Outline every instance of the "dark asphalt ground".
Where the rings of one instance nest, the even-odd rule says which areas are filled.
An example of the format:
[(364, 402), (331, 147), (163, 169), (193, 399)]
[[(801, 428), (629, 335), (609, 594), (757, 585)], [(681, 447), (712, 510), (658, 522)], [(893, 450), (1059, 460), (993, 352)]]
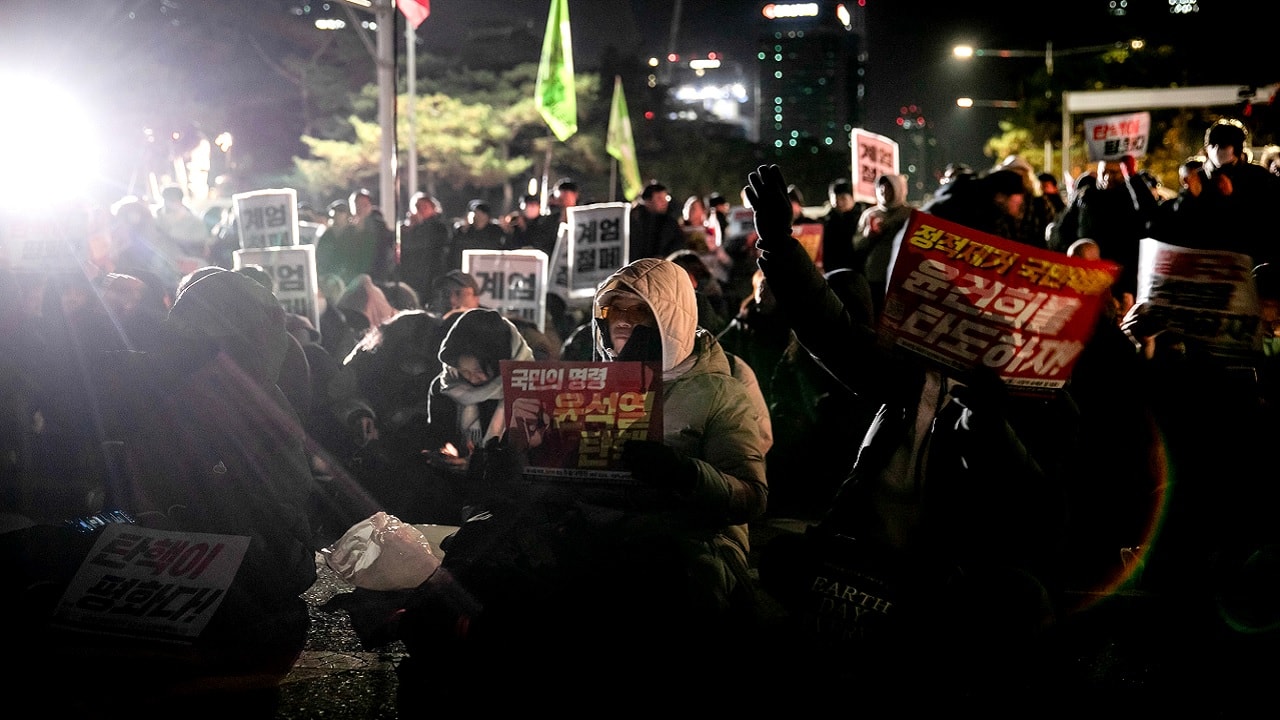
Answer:
[[(982, 717), (1055, 717), (1134, 718), (1165, 711), (1201, 718), (1265, 717), (1275, 712), (1280, 680), (1280, 643), (1275, 633), (1236, 632), (1194, 604), (1130, 589), (1103, 597), (1078, 598), (1088, 608), (1062, 619), (1032, 655), (984, 671), (981, 651), (973, 653), (974, 666), (961, 669), (979, 685), (973, 692), (951, 685), (912, 684), (909, 679), (892, 693), (860, 683), (856, 675), (815, 673), (814, 668), (829, 667), (827, 659), (815, 664), (804, 656), (809, 647), (795, 645), (787, 636), (792, 630), (781, 608), (766, 594), (762, 599), (766, 620), (756, 654), (720, 660), (743, 664), (742, 684), (723, 692), (744, 702), (743, 708), (756, 711), (803, 712), (861, 702), (877, 707), (896, 702), (904, 712), (943, 709), (975, 711)], [(393, 720), (402, 717), (397, 701), (397, 667), (408, 655), (399, 641), (374, 651), (363, 649), (346, 612), (322, 608), (333, 596), (353, 590), (321, 562), (317, 584), (307, 594), (312, 620), (307, 646), (281, 686), (275, 718), (283, 720)], [(796, 522), (772, 521), (752, 527), (756, 548), (779, 534), (803, 529)], [(900, 677), (911, 678), (914, 671), (909, 660)], [(604, 715), (625, 714), (626, 702)], [(426, 661), (448, 663), (448, 656)], [(480, 698), (475, 712), (485, 707)]]

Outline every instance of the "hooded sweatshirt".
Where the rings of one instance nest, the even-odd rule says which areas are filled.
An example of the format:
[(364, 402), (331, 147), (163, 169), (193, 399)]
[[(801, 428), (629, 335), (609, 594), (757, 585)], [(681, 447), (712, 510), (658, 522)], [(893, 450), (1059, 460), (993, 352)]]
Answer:
[[(745, 384), (733, 375), (728, 356), (709, 332), (697, 326), (697, 305), (692, 284), (683, 268), (665, 259), (641, 258), (618, 270), (599, 286), (594, 303), (594, 316), (600, 318), (600, 308), (622, 293), (641, 298), (654, 314), (661, 343), (663, 441), (694, 461), (698, 471), (694, 486), (683, 498), (684, 504), (667, 515), (670, 526), (723, 548), (731, 548), (744, 564), (749, 547), (746, 524), (764, 513), (767, 497), (764, 456), (769, 446), (764, 434), (765, 421)], [(598, 357), (617, 359), (601, 320), (596, 320), (594, 331)]]
[[(451, 442), (466, 454), (464, 445), (480, 448), (489, 440), (501, 436), (505, 428), (501, 374), (497, 372), (498, 363), (503, 360), (531, 361), (535, 358), (533, 352), (517, 328), (496, 310), (476, 308), (462, 312), (449, 330), (440, 347), (439, 356), (443, 369), (432, 386), (428, 403), (428, 415), (433, 437), (442, 432), (439, 444), (427, 444), (433, 448)], [(457, 367), (461, 355), (471, 355), (492, 372), (488, 381), (478, 386), (470, 384), (459, 373)], [(444, 419), (451, 411), (456, 412), (451, 422)]]

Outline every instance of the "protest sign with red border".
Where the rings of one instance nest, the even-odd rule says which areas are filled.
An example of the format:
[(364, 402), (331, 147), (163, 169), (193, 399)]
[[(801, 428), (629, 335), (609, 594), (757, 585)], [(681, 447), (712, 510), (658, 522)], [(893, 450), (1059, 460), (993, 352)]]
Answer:
[(1180, 247), (1149, 238), (1141, 240), (1138, 267), (1137, 301), (1146, 305), (1148, 316), (1162, 327), (1183, 337), (1200, 341), (1212, 355), (1225, 358), (1253, 359), (1262, 349), (1262, 326), (1256, 288), (1252, 275), (1253, 262), (1248, 255), (1224, 250), (1205, 250)]
[(897, 252), (879, 325), (883, 342), (930, 360), (943, 370), (963, 372), (981, 366), (996, 371), (1010, 389), (1028, 392), (1050, 391), (1064, 386), (1075, 362), (1092, 334), (1101, 308), (1119, 269), (1110, 261), (1090, 261), (1000, 238), (915, 210), (911, 215)]
[(628, 439), (662, 440), (663, 436), (661, 405), (661, 372), (657, 364), (634, 362), (504, 361), (500, 362), (509, 444), (519, 452), (527, 452), (525, 479), (628, 484), (636, 482), (620, 464), (621, 445)]

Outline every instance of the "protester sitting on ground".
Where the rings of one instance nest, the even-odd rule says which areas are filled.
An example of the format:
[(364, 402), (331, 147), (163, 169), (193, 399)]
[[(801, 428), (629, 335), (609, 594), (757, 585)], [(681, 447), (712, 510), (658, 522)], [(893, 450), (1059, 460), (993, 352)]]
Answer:
[[(336, 304), (348, 326), (353, 332), (355, 342), (364, 337), (367, 333), (395, 315), (398, 311), (387, 299), (385, 294), (368, 274), (360, 274), (347, 287)], [(337, 348), (334, 355), (345, 360), (353, 349), (354, 345)]]
[[(439, 484), (439, 496), (475, 500), (465, 487), (471, 458), (491, 441), (501, 437), (506, 429), (499, 362), (505, 360), (533, 360), (535, 355), (517, 328), (496, 310), (473, 308), (451, 314), (454, 319), (439, 347), (438, 359), (443, 369), (431, 381), (427, 399), (427, 423), (422, 438), (422, 447), (430, 467), (435, 471), (428, 482)], [(461, 522), (464, 502), (447, 504), (443, 500), (433, 510), (438, 522), (457, 524)]]
[(441, 315), (454, 311), (476, 308), (481, 306), (479, 297), (480, 289), (479, 284), (473, 275), (455, 269), (443, 274), (433, 285), (431, 299), (426, 308)]
[[(594, 305), (594, 340), (607, 362), (643, 361), (662, 367), (663, 440), (630, 440), (613, 451), (634, 480), (619, 485), (586, 483), (533, 487), (519, 503), (500, 502), (481, 506), (446, 548), (445, 576), (431, 579), (432, 598), (456, 598), (444, 609), (465, 612), (469, 639), (461, 648), (437, 629), (456, 625), (457, 618), (410, 613), (405, 619), (414, 629), (436, 629), (428, 638), (409, 638), (410, 654), (446, 644), (459, 649), (450, 667), (449, 691), (475, 687), (478, 677), (535, 686), (569, 670), (589, 699), (650, 687), (661, 678), (666, 692), (700, 698), (737, 673), (731, 666), (706, 667), (705, 654), (745, 652), (756, 610), (753, 580), (748, 570), (747, 526), (764, 511), (767, 497), (761, 419), (744, 383), (732, 375), (728, 359), (710, 334), (697, 327), (692, 286), (683, 270), (666, 259), (642, 258), (620, 269), (600, 285)], [(553, 668), (521, 668), (513, 674), (510, 664), (495, 665), (488, 658), (509, 656), (506, 649), (552, 638), (568, 639), (578, 651)], [(496, 436), (500, 431), (479, 412), (471, 437)], [(648, 649), (671, 651), (660, 669), (650, 663)], [(463, 328), (462, 322), (484, 310), (471, 310), (451, 332), (446, 347)], [(486, 378), (468, 371), (472, 382)], [(448, 595), (452, 581), (462, 584)]]
[[(437, 354), (449, 324), (438, 315), (417, 309), (400, 312), (367, 333), (356, 345), (328, 387), (326, 401), (334, 423), (345, 429), (341, 444), (333, 453), (370, 497), (373, 504), (367, 508), (362, 502), (349, 525), (379, 509), (414, 522), (422, 510), (422, 490), (425, 486), (420, 479), (427, 467), (422, 455), (427, 426), (429, 388), (442, 369)], [(446, 520), (456, 524), (456, 516)]]

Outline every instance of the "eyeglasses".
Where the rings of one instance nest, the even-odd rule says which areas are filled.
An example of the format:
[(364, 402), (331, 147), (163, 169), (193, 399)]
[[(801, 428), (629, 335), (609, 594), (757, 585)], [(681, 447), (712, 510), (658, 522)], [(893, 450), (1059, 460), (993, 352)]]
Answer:
[(654, 317), (648, 305), (644, 304), (625, 307), (614, 305), (605, 305), (600, 308), (601, 318), (606, 320), (615, 319), (625, 321), (634, 324), (647, 320), (652, 320)]

